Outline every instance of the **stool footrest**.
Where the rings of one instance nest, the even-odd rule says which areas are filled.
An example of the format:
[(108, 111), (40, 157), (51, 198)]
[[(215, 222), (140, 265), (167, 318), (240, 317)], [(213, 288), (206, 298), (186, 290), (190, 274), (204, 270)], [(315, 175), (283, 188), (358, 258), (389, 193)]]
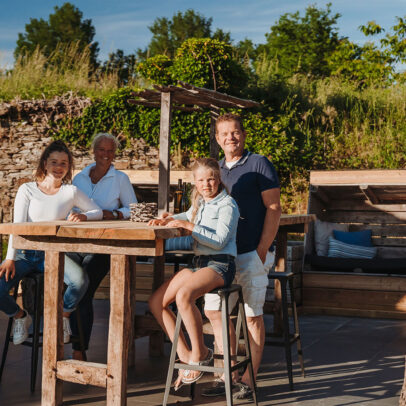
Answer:
[[(210, 372), (223, 373), (224, 371), (224, 367), (207, 366), (203, 365), (192, 365), (176, 362), (174, 365), (174, 369), (191, 370), (195, 371)], [(237, 362), (235, 365), (231, 366), (231, 371), (233, 371), (241, 368), (242, 367), (246, 366), (250, 361), (250, 360), (246, 358)]]

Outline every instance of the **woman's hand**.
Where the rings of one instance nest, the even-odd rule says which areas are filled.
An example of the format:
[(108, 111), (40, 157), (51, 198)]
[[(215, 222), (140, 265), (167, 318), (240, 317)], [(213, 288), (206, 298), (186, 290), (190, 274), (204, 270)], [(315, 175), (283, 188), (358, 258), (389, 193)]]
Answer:
[[(167, 216), (165, 218), (161, 218), (155, 219), (150, 220), (148, 223), (149, 226), (164, 226), (174, 218)], [(171, 215), (168, 213), (163, 213), (169, 215)]]
[(6, 283), (10, 278), (10, 280), (14, 278), (15, 274), (15, 262), (16, 261), (8, 259), (10, 260), (5, 260), (0, 266), (0, 278), (5, 277)]
[(118, 217), (114, 216), (113, 211), (107, 210), (103, 210), (103, 220), (118, 220), (123, 218), (123, 215), (121, 211), (116, 210), (117, 216)]
[(87, 221), (87, 216), (85, 214), (79, 213), (70, 213), (67, 219), (68, 221), (75, 222)]
[(187, 231), (186, 233), (182, 233), (182, 235), (190, 235), (193, 231), (195, 224), (185, 220), (175, 220), (173, 219), (167, 223), (166, 226), (169, 227), (173, 227), (182, 228)]

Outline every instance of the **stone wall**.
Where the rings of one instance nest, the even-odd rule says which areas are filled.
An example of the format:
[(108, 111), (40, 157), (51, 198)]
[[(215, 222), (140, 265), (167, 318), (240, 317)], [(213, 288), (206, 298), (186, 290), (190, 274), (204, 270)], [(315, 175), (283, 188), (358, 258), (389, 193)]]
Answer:
[[(8, 103), (0, 103), (0, 221), (6, 222), (11, 221), (11, 215), (13, 203), (18, 188), (21, 183), (33, 180), (33, 173), (36, 168), (40, 154), (45, 147), (52, 140), (50, 136), (51, 122), (57, 123), (61, 119), (67, 116), (72, 117), (80, 115), (85, 107), (91, 103), (90, 99), (67, 96), (68, 97), (59, 97), (51, 100), (15, 101)], [(158, 152), (156, 148), (151, 148), (141, 139), (131, 139), (131, 146), (118, 152), (115, 162), (116, 169), (150, 169), (158, 167)], [(86, 149), (70, 146), (75, 159), (75, 168), (80, 170), (93, 161), (93, 155)]]

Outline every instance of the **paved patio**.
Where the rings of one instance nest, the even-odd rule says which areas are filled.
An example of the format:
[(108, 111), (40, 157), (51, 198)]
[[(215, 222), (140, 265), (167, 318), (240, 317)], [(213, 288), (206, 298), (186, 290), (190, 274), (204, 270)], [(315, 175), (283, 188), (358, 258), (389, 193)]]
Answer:
[[(295, 368), (294, 373), (295, 390), (291, 392), (288, 386), (283, 349), (274, 347), (266, 348), (258, 379), (260, 405), (340, 406), (355, 405), (398, 406), (404, 371), (404, 356), (406, 352), (406, 321), (324, 316), (300, 316), (300, 322), (305, 360), (306, 377), (302, 378), (294, 355)], [(161, 405), (170, 349), (170, 345), (166, 344), (166, 356), (162, 358), (149, 358), (147, 354), (148, 343), (147, 339), (136, 340), (137, 360), (136, 368), (129, 371), (127, 404), (141, 406)], [(30, 369), (30, 348), (11, 345), (3, 378), (0, 384), (0, 406), (40, 405), (41, 367), (39, 371), (36, 393), (31, 394), (29, 389)], [(96, 315), (95, 332), (88, 355), (90, 360), (104, 363), (106, 356), (108, 301), (97, 300), (96, 305)], [(105, 405), (105, 391), (100, 388), (64, 383), (64, 405), (89, 405), (94, 406)], [(199, 396), (202, 387), (209, 384), (210, 376), (206, 376), (196, 388), (197, 395), (193, 405), (225, 405), (224, 399), (220, 398), (209, 399)], [(182, 387), (180, 396), (170, 396), (172, 404), (188, 405), (192, 404), (186, 397), (188, 390)], [(0, 348), (2, 349), (7, 320), (4, 315), (0, 315)], [(272, 325), (272, 316), (266, 316), (267, 325)], [(66, 356), (69, 356), (69, 346), (65, 346)], [(246, 402), (239, 402), (235, 404), (249, 404)]]

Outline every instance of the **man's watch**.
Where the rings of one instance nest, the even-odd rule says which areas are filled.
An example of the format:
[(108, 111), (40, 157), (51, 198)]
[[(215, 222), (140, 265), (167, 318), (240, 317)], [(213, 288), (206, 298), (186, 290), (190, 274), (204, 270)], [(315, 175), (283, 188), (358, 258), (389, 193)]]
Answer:
[(112, 210), (112, 213), (114, 217), (114, 219), (118, 219), (119, 217), (118, 211), (116, 210)]

